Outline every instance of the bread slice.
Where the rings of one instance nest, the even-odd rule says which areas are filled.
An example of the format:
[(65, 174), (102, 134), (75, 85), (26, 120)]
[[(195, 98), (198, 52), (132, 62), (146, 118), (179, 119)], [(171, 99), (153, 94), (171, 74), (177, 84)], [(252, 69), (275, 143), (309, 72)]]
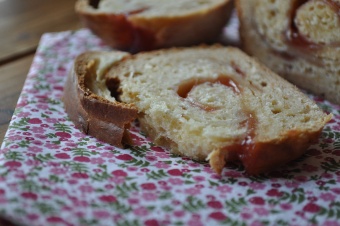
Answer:
[(231, 13), (232, 5), (232, 1), (228, 0), (201, 0), (197, 1), (187, 0), (176, 1), (142, 0), (131, 0), (127, 1), (115, 0), (99, 0), (95, 1), (85, 0), (78, 0), (76, 3), (76, 10), (86, 27), (88, 27), (108, 44), (117, 49), (133, 52), (176, 46), (186, 46), (215, 41), (222, 31)]
[(131, 122), (135, 120), (137, 116), (137, 109), (131, 104), (125, 104), (118, 101), (111, 94), (110, 89), (115, 90), (116, 82), (106, 83), (105, 74), (110, 67), (130, 54), (122, 52), (114, 51), (112, 52), (87, 52), (80, 55), (76, 58), (72, 69), (67, 78), (65, 85), (63, 99), (66, 111), (69, 117), (74, 123), (77, 128), (87, 134), (95, 137), (100, 140), (119, 147), (123, 147), (123, 143), (129, 143), (130, 139), (127, 131), (130, 126)]
[(340, 58), (340, 21), (339, 12), (340, 6), (339, 1), (326, 0), (322, 1), (300, 1), (290, 0), (286, 1), (272, 0), (237, 0), (236, 4), (240, 22), (240, 34), (242, 41), (244, 50), (249, 54), (257, 58), (278, 74), (300, 87), (322, 96), (335, 103), (340, 104)]
[(301, 156), (313, 142), (317, 141), (321, 131), (331, 116), (322, 112), (317, 105), (294, 86), (236, 48), (216, 46), (208, 47), (201, 46), (189, 48), (176, 48), (143, 53), (128, 57), (119, 63), (112, 66), (107, 74), (107, 81), (120, 81), (120, 100), (125, 103), (135, 105), (138, 110), (138, 117), (142, 129), (153, 139), (156, 144), (169, 148), (172, 152), (198, 160), (209, 160), (210, 166), (220, 174), (227, 161), (241, 161), (249, 174), (256, 174), (266, 172)]

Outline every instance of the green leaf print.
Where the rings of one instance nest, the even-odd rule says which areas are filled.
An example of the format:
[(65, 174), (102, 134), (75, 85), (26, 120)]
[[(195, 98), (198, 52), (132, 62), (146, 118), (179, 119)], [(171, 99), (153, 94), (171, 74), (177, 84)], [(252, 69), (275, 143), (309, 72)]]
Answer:
[(39, 161), (42, 162), (48, 162), (54, 159), (56, 159), (49, 153), (45, 154), (36, 154), (38, 155), (34, 156), (34, 159)]
[(191, 212), (195, 212), (201, 209), (205, 208), (205, 205), (202, 200), (199, 199), (195, 197), (191, 196), (189, 196), (187, 201), (188, 202), (183, 204), (183, 209), (184, 209)]
[(228, 212), (235, 213), (239, 213), (242, 209), (247, 203), (243, 197), (242, 197), (238, 199), (232, 198), (230, 201), (226, 200), (225, 203), (228, 210)]
[(117, 201), (118, 202), (114, 202), (110, 203), (110, 206), (113, 207), (113, 208), (116, 212), (125, 214), (131, 211), (131, 209), (132, 211), (131, 206), (127, 205), (125, 205)]
[(104, 181), (108, 179), (109, 178), (111, 178), (111, 175), (106, 172), (101, 172), (103, 173), (96, 173), (95, 175), (91, 176), (92, 179), (96, 181)]
[(91, 156), (91, 152), (84, 148), (74, 148), (73, 150), (72, 148), (72, 153), (76, 156)]
[(163, 169), (161, 169), (157, 171), (151, 171), (146, 174), (148, 179), (152, 179), (159, 180), (163, 178), (168, 177), (167, 173), (165, 173)]
[(161, 200), (170, 199), (173, 197), (171, 192), (167, 191), (163, 192), (161, 192), (158, 198)]
[(115, 192), (118, 197), (122, 197), (126, 198), (129, 197), (129, 193), (133, 192), (134, 191), (138, 191), (138, 190), (136, 182), (135, 182), (131, 184), (127, 184), (126, 182), (122, 183), (124, 184), (118, 185), (114, 188), (116, 189)]
[(14, 151), (8, 151), (10, 152), (6, 152), (4, 155), (7, 160), (22, 161), (24, 159), (22, 155), (22, 153)]
[(56, 123), (55, 122), (54, 127), (56, 131), (65, 132), (71, 133), (71, 129), (70, 126), (62, 123)]
[(137, 221), (139, 220), (131, 220), (133, 221), (126, 220), (122, 220), (124, 221), (120, 221), (116, 222), (116, 226), (138, 226), (142, 225)]
[(63, 167), (64, 166), (67, 166), (71, 168), (72, 171), (81, 172), (88, 172), (88, 168), (86, 164), (77, 162), (71, 162), (66, 161), (62, 162)]
[(19, 183), (22, 189), (23, 190), (28, 191), (32, 191), (36, 192), (40, 190), (40, 188), (34, 181), (30, 180), (23, 180), (25, 181), (20, 181)]
[(340, 170), (340, 161), (337, 162), (335, 159), (330, 159), (330, 160), (326, 162), (322, 162), (321, 165), (322, 168), (327, 172), (336, 172)]
[(90, 226), (91, 225), (98, 225), (99, 221), (96, 219), (90, 219), (80, 218), (79, 221), (80, 225), (85, 225), (83, 226), (88, 225)]
[(8, 127), (11, 129), (16, 129), (20, 130), (27, 131), (30, 129), (28, 128), (27, 127), (28, 124), (29, 118), (23, 118), (18, 122), (14, 122)]
[(133, 151), (133, 155), (139, 157), (144, 157), (147, 151), (149, 151), (148, 147), (147, 147), (143, 145), (144, 146), (129, 146), (129, 149)]
[(47, 215), (51, 215), (57, 212), (53, 207), (53, 206), (50, 205), (44, 202), (37, 202), (32, 205), (39, 210), (42, 214)]

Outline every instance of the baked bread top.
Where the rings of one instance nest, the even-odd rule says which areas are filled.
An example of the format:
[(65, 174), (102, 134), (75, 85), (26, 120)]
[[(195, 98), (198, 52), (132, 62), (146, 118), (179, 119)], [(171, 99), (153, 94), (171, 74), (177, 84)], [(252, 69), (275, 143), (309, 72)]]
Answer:
[(139, 112), (138, 116), (142, 129), (159, 145), (167, 147), (173, 152), (199, 160), (208, 159), (213, 169), (220, 173), (226, 162), (231, 161), (241, 161), (248, 173), (253, 174), (265, 172), (294, 159), (302, 155), (311, 143), (316, 141), (324, 125), (331, 117), (320, 110), (317, 105), (294, 86), (236, 48), (216, 46), (210, 47), (201, 46), (193, 48), (176, 48), (145, 53), (141, 53), (127, 58), (112, 67), (107, 74), (107, 80), (120, 81), (121, 101), (135, 105)]
[(176, 46), (185, 46), (211, 42), (216, 40), (221, 33), (230, 15), (233, 3), (229, 0), (206, 0), (202, 1), (180, 0), (182, 1), (134, 0), (125, 1), (119, 0), (104, 0), (98, 1), (78, 0), (76, 4), (76, 11), (80, 16), (86, 27), (88, 27), (108, 44), (117, 49), (133, 52)]

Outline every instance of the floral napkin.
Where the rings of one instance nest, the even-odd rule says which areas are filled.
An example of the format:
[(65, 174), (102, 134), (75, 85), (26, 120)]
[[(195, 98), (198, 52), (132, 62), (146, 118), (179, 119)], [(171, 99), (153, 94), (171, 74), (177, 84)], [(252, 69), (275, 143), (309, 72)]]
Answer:
[(0, 150), (0, 215), (20, 225), (38, 226), (61, 225), (118, 225), (122, 226), (139, 225), (153, 226), (160, 225), (312, 225), (340, 225), (340, 107), (318, 98), (312, 96), (323, 109), (334, 114), (333, 120), (327, 124), (318, 142), (301, 158), (268, 174), (259, 176), (247, 176), (241, 167), (234, 165), (226, 167), (221, 176), (214, 174), (207, 163), (197, 162), (171, 154), (166, 150), (156, 146), (139, 131), (138, 123), (132, 127), (132, 134), (136, 145), (124, 150), (101, 142), (80, 132), (67, 117), (61, 101), (65, 79), (75, 57), (82, 52), (89, 50), (111, 50), (87, 30), (80, 30), (75, 32), (50, 33), (43, 36), (29, 73), (12, 120)]

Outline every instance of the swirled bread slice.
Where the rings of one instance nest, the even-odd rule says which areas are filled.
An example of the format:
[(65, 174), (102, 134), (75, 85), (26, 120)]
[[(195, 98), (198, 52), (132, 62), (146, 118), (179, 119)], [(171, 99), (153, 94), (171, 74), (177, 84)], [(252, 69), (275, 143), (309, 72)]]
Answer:
[(284, 1), (280, 0), (237, 0), (236, 2), (240, 23), (240, 34), (242, 41), (244, 50), (249, 54), (257, 58), (271, 69), (291, 82), (314, 93), (322, 96), (335, 103), (340, 103), (340, 57), (340, 0), (288, 0)]
[(86, 27), (88, 27), (108, 44), (115, 48), (132, 52), (177, 46), (185, 46), (215, 41), (222, 32), (222, 29), (226, 24), (231, 12), (232, 6), (232, 1), (228, 0), (201, 0), (197, 1), (187, 0), (173, 0), (169, 1), (151, 0), (94, 0), (78, 0), (76, 4), (76, 11), (80, 16)]
[(331, 117), (320, 110), (316, 104), (292, 85), (236, 48), (216, 46), (215, 47), (178, 48), (142, 53), (129, 57), (111, 67), (107, 75), (107, 81), (119, 81), (120, 100), (125, 103), (134, 104), (138, 110), (138, 116), (142, 129), (153, 139), (156, 144), (169, 148), (172, 152), (198, 160), (208, 160), (214, 170), (220, 174), (227, 161), (241, 161), (249, 174), (257, 174), (271, 170), (300, 156), (305, 152), (311, 143), (317, 141), (319, 135), (325, 124)]
[(65, 85), (63, 99), (66, 111), (69, 117), (74, 123), (76, 127), (85, 133), (95, 137), (102, 141), (109, 143), (116, 146), (122, 147), (124, 143), (129, 143), (129, 133), (127, 132), (131, 122), (135, 120), (137, 116), (137, 109), (131, 104), (125, 104), (118, 101), (111, 94), (110, 87), (113, 91), (115, 83), (106, 83), (105, 74), (110, 67), (130, 54), (122, 52), (115, 51), (113, 52), (87, 52), (80, 55), (76, 58), (72, 69), (67, 78)]

